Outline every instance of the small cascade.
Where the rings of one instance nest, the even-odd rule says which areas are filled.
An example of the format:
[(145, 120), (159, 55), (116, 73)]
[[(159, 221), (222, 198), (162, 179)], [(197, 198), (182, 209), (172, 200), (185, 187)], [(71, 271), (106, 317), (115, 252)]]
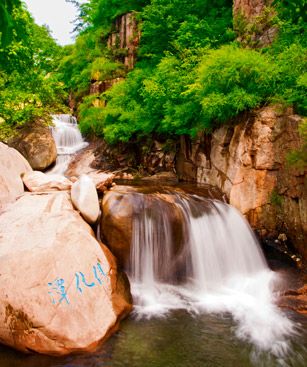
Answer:
[(73, 155), (81, 149), (89, 145), (83, 139), (78, 127), (76, 117), (66, 114), (60, 114), (58, 115), (52, 115), (53, 121), (52, 133), (56, 144), (58, 156), (55, 166), (47, 172), (54, 174), (64, 174), (68, 167), (70, 161)]
[(130, 274), (134, 299), (136, 304), (135, 311), (138, 317), (149, 317), (163, 315), (172, 309), (185, 309), (194, 313), (204, 312), (231, 313), (237, 324), (236, 334), (239, 338), (249, 341), (261, 350), (268, 351), (278, 356), (286, 354), (289, 347), (287, 337), (295, 333), (293, 323), (284, 316), (274, 303), (274, 290), (278, 282), (278, 276), (268, 268), (260, 247), (249, 225), (236, 209), (220, 201), (202, 198), (194, 195), (180, 194), (171, 194), (167, 199), (152, 195), (143, 195), (142, 209), (134, 214), (133, 235), (130, 262)]

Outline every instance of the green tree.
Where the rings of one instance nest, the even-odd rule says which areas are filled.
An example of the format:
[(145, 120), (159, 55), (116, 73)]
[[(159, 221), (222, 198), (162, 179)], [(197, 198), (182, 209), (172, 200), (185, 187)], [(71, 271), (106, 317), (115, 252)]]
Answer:
[(61, 53), (61, 49), (51, 37), (50, 32), (47, 28), (36, 25), (28, 12), (23, 5), (6, 8), (13, 25), (11, 40), (4, 47), (0, 48), (0, 139), (4, 139), (9, 135), (15, 131), (18, 126), (36, 121), (46, 122), (50, 120), (50, 113), (55, 110), (59, 109), (63, 109), (63, 103), (65, 96), (63, 89), (62, 82), (58, 81), (54, 73), (58, 63)]
[(14, 25), (14, 20), (12, 16), (13, 9), (21, 6), (21, 4), (20, 0), (2, 0), (0, 4), (0, 46), (4, 47), (8, 44), (9, 44), (13, 37), (13, 31), (15, 24)]

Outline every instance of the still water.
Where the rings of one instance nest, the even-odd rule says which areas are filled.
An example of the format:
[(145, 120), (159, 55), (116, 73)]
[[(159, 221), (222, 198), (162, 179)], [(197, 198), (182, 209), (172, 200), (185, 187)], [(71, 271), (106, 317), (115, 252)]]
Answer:
[(230, 314), (193, 314), (177, 310), (162, 318), (155, 318), (138, 320), (133, 315), (122, 323), (119, 331), (95, 353), (71, 356), (62, 358), (56, 358), (34, 355), (25, 356), (5, 347), (0, 347), (0, 367), (7, 367), (153, 367), (209, 367), (290, 366), (295, 367), (306, 366), (307, 353), (303, 346), (307, 341), (306, 329), (307, 325), (306, 319), (290, 312), (287, 316), (295, 320), (300, 329), (299, 335), (291, 340), (292, 350), (287, 357), (280, 360), (267, 353), (259, 353), (251, 344), (240, 341), (235, 334), (235, 325)]

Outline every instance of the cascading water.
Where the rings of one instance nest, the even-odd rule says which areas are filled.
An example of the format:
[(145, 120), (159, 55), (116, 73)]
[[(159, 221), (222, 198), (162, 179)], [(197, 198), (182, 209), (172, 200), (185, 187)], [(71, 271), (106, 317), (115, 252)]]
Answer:
[(50, 170), (49, 169), (48, 173), (53, 174), (64, 174), (68, 167), (70, 161), (73, 155), (78, 151), (88, 145), (83, 139), (78, 127), (76, 118), (70, 115), (64, 114), (58, 115), (52, 115), (54, 125), (52, 128), (52, 133), (56, 144), (58, 156), (55, 166)]
[(130, 262), (130, 273), (132, 281), (132, 290), (136, 304), (135, 311), (138, 317), (162, 315), (172, 309), (182, 308), (194, 313), (205, 312), (223, 313), (230, 312), (237, 323), (236, 334), (239, 338), (249, 341), (261, 350), (270, 352), (276, 356), (281, 356), (287, 353), (289, 346), (288, 337), (295, 334), (294, 324), (285, 317), (274, 303), (274, 289), (278, 281), (278, 276), (268, 268), (258, 242), (248, 224), (236, 209), (222, 202), (201, 198), (197, 196), (173, 194), (172, 199), (140, 194), (143, 198), (142, 207), (134, 217), (133, 234)]

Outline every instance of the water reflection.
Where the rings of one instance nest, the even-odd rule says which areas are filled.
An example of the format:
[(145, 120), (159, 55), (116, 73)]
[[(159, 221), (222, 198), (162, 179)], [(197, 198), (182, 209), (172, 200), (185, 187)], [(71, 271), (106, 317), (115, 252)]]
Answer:
[(202, 314), (194, 316), (184, 311), (173, 311), (168, 317), (148, 320), (136, 320), (131, 317), (122, 323), (121, 330), (97, 351), (93, 353), (57, 358), (35, 355), (25, 356), (5, 347), (0, 347), (0, 367), (147, 367), (185, 367), (189, 366), (198, 367), (267, 367), (283, 366), (296, 367), (305, 366), (304, 362), (307, 358), (307, 353), (303, 346), (307, 343), (306, 327), (306, 318), (295, 314), (289, 314), (288, 316), (295, 319), (296, 323), (301, 322), (301, 334), (293, 343), (291, 354), (284, 360), (280, 360), (267, 353), (260, 353), (249, 344), (238, 340), (235, 335), (235, 324), (229, 314), (215, 315)]

